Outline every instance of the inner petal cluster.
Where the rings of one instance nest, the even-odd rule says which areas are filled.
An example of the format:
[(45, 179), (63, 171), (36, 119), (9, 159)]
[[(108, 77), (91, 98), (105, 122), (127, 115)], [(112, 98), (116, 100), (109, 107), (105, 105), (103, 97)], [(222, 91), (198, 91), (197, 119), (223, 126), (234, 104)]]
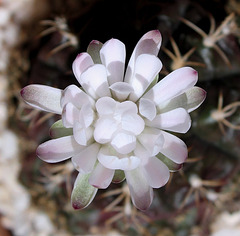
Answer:
[(96, 107), (98, 118), (95, 124), (94, 135), (95, 141), (101, 144), (110, 144), (115, 151), (120, 154), (128, 154), (132, 152), (136, 147), (136, 137), (143, 132), (145, 124), (143, 119), (138, 115), (138, 109), (136, 104), (130, 101), (119, 102), (109, 97), (101, 97), (96, 103)]

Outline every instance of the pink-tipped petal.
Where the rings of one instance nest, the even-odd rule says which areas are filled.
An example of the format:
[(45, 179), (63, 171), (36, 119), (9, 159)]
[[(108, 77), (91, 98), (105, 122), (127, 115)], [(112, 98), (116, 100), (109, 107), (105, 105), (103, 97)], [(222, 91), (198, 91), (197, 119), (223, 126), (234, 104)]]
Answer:
[(114, 174), (114, 170), (109, 169), (104, 167), (101, 163), (98, 163), (97, 165), (92, 172), (89, 178), (89, 183), (93, 186), (97, 188), (104, 189), (106, 189), (110, 184), (113, 178)]
[(160, 60), (155, 55), (143, 54), (137, 58), (135, 65), (135, 70), (132, 78), (129, 82), (133, 88), (134, 92), (130, 94), (130, 100), (135, 101), (136, 101), (141, 97), (152, 82), (156, 76), (160, 71), (162, 67), (162, 64)]
[(62, 94), (63, 91), (59, 89), (43, 85), (42, 85), (32, 84), (34, 85), (29, 85), (23, 88), (20, 93), (21, 93), (22, 98), (24, 99), (26, 103), (33, 107), (41, 110), (58, 114), (62, 114), (62, 109), (60, 103), (61, 98)]
[(38, 146), (36, 153), (39, 158), (49, 163), (53, 163), (60, 162), (69, 158), (81, 151), (84, 147), (80, 145), (74, 140), (73, 136), (66, 136), (60, 138), (51, 140), (44, 143)]
[(181, 108), (177, 108), (175, 109), (158, 115), (151, 121), (146, 121), (146, 125), (157, 128), (170, 131), (181, 133), (186, 133), (189, 129), (191, 126), (191, 119), (188, 113), (185, 109)]
[(105, 43), (100, 51), (100, 55), (102, 63), (107, 69), (108, 81), (109, 85), (111, 85), (117, 82), (119, 82), (123, 81), (123, 78), (124, 70), (126, 53), (125, 46), (122, 42), (116, 39), (111, 39)]
[(101, 50), (103, 44), (100, 42), (96, 40), (92, 40), (89, 45), (87, 49), (87, 53), (92, 57), (94, 64), (101, 64), (100, 54), (100, 50)]
[(80, 210), (85, 208), (91, 203), (95, 196), (98, 190), (98, 189), (89, 184), (88, 178), (89, 180), (89, 174), (87, 174), (79, 173), (75, 181), (71, 197), (72, 207), (76, 210)]
[(139, 111), (142, 116), (146, 118), (150, 121), (152, 121), (156, 116), (156, 108), (155, 104), (151, 100), (143, 98), (141, 98), (139, 102)]
[(124, 82), (130, 82), (133, 76), (133, 74), (135, 70), (135, 64), (137, 59), (139, 55), (144, 54), (148, 54), (157, 56), (159, 51), (162, 39), (160, 32), (157, 30), (152, 30), (143, 35), (141, 39), (138, 42), (132, 54), (128, 64), (126, 74), (124, 80)]
[(102, 147), (99, 152), (98, 157), (99, 162), (104, 166), (107, 168), (111, 169), (130, 170), (134, 169), (138, 167), (140, 163), (140, 159), (138, 157), (134, 156), (127, 156), (121, 155), (115, 152), (115, 153), (110, 151), (109, 148), (106, 147)]
[(94, 64), (96, 65), (91, 66), (81, 74), (80, 82), (85, 91), (92, 97), (95, 99), (97, 99), (101, 97), (105, 97), (106, 96), (111, 97), (111, 94), (109, 89), (109, 85), (107, 79), (107, 72), (105, 66), (98, 64)]
[(88, 68), (94, 64), (94, 63), (91, 57), (88, 53), (80, 53), (76, 58), (73, 63), (72, 65), (72, 69), (75, 76), (79, 83), (82, 85), (81, 82), (81, 77), (82, 73), (88, 69)]
[(94, 100), (88, 95), (78, 87), (75, 85), (69, 85), (63, 92), (63, 94), (61, 100), (61, 107), (64, 107), (67, 103), (71, 102), (73, 105), (79, 109), (85, 104), (89, 103), (92, 105), (94, 104)]
[(182, 164), (186, 159), (188, 155), (188, 150), (186, 145), (182, 140), (175, 136), (171, 134), (164, 131), (162, 131), (162, 134), (164, 138), (164, 143), (160, 153), (164, 154), (167, 157), (174, 162), (178, 164)]
[(100, 146), (98, 143), (94, 143), (84, 149), (79, 153), (73, 156), (72, 159), (74, 166), (79, 172), (84, 173), (89, 173), (92, 171), (97, 160), (97, 156), (100, 148)]
[(152, 187), (150, 187), (146, 179), (141, 170), (141, 168), (136, 168), (136, 169), (129, 171), (125, 171), (126, 180), (130, 191), (131, 197), (133, 203), (136, 207), (137, 208), (144, 211), (145, 210), (147, 210), (151, 204), (153, 199), (153, 192)]
[(143, 97), (151, 100), (155, 102), (156, 106), (179, 95), (183, 93), (196, 84), (198, 77), (197, 72), (193, 69), (189, 67), (183, 67), (181, 68), (176, 70), (172, 72), (164, 78), (159, 82), (144, 95)]
[(149, 185), (153, 188), (159, 188), (163, 186), (168, 182), (170, 175), (168, 167), (161, 161), (157, 158), (155, 156), (150, 158), (149, 158), (148, 162), (142, 167), (143, 172), (146, 178)]

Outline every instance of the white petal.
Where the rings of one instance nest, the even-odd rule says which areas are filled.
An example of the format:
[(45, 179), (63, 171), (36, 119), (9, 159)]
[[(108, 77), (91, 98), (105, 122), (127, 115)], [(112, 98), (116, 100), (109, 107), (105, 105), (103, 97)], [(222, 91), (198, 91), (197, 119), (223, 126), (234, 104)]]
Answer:
[(99, 99), (98, 99), (96, 103), (96, 109), (100, 116), (101, 115), (109, 115), (114, 113), (115, 111), (116, 105), (116, 101), (113, 99), (109, 97), (103, 97)]
[(189, 129), (191, 126), (191, 119), (188, 113), (185, 109), (181, 108), (177, 108), (175, 109), (158, 115), (151, 121), (146, 121), (146, 125), (157, 128), (170, 131), (182, 133), (186, 133)]
[(156, 105), (160, 104), (179, 95), (183, 93), (187, 90), (195, 85), (197, 81), (198, 77), (197, 72), (193, 69), (189, 67), (183, 67), (181, 68), (176, 70), (172, 72), (164, 78), (159, 82), (144, 95), (143, 97), (151, 100), (155, 102)]
[(130, 191), (131, 197), (133, 203), (136, 207), (137, 208), (141, 210), (147, 210), (151, 204), (153, 199), (153, 191), (151, 187), (149, 185), (147, 181), (140, 168), (136, 168), (136, 169), (129, 171), (125, 171), (126, 180)]
[(135, 149), (136, 145), (136, 137), (133, 135), (128, 134), (119, 132), (113, 139), (111, 142), (112, 147), (113, 146), (115, 150), (121, 154), (127, 154), (131, 152)]
[(154, 155), (150, 155), (152, 154), (152, 150), (149, 152), (138, 140), (136, 143), (136, 147), (134, 151), (134, 155), (138, 157), (139, 157), (139, 158), (141, 161), (141, 165), (145, 165), (148, 161), (149, 158), (153, 156)]
[(69, 85), (63, 92), (63, 94), (61, 100), (61, 107), (63, 107), (68, 103), (70, 102), (79, 109), (85, 104), (89, 103), (92, 105), (94, 104), (94, 100), (88, 95), (84, 92), (78, 87), (75, 85)]
[(71, 103), (67, 103), (63, 109), (62, 115), (62, 119), (63, 125), (67, 128), (69, 128), (73, 127), (74, 123), (74, 122), (79, 120), (80, 111)]
[(138, 110), (137, 105), (134, 103), (130, 101), (123, 101), (125, 102), (117, 103), (116, 114), (114, 115), (119, 116), (117, 115), (121, 116), (125, 113), (129, 113), (128, 112), (137, 114)]
[(164, 103), (160, 104), (159, 105), (158, 107), (161, 112), (164, 112), (175, 109), (176, 108), (181, 107), (187, 110), (189, 113), (196, 109), (202, 104), (206, 97), (206, 91), (198, 87), (194, 86), (186, 91), (186, 92)]
[(113, 84), (110, 87), (111, 90), (114, 98), (116, 98), (119, 102), (123, 101), (127, 99), (130, 93), (134, 91), (131, 85), (127, 83), (123, 82), (117, 82)]
[(80, 112), (80, 116), (79, 118), (80, 122), (85, 128), (89, 127), (92, 123), (94, 119), (95, 115), (95, 114), (90, 104), (88, 103), (84, 105), (83, 106)]
[(142, 169), (149, 185), (153, 188), (159, 188), (163, 186), (168, 182), (170, 175), (168, 167), (161, 161), (157, 158), (155, 156), (150, 158), (149, 158), (148, 162), (142, 167)]
[(89, 184), (88, 180), (89, 178), (89, 174), (87, 174), (79, 173), (75, 181), (72, 193), (71, 198), (72, 205), (75, 210), (78, 210), (86, 208), (92, 201), (94, 198), (96, 194), (98, 189)]
[(74, 166), (79, 172), (84, 173), (89, 173), (92, 171), (97, 160), (97, 156), (100, 148), (100, 146), (98, 143), (94, 143), (84, 149), (79, 153), (73, 156), (72, 159)]
[(160, 71), (162, 67), (162, 64), (160, 60), (156, 56), (147, 54), (141, 54), (137, 59), (135, 65), (135, 69), (133, 77), (129, 83), (130, 83), (134, 90), (134, 92), (130, 94), (130, 100), (135, 101), (136, 101), (141, 97), (152, 82), (156, 76)]
[(148, 54), (157, 56), (159, 51), (162, 39), (160, 32), (158, 30), (154, 30), (148, 32), (144, 35), (142, 37), (139, 41), (134, 49), (134, 50), (129, 61), (129, 62), (124, 80), (124, 82), (130, 82), (133, 76), (133, 74), (135, 70), (135, 63), (138, 56), (142, 54)]
[(130, 132), (134, 134), (135, 135), (139, 135), (143, 130), (145, 125), (144, 121), (139, 115), (131, 113), (124, 113), (122, 116), (122, 129)]
[(161, 150), (161, 153), (168, 157), (171, 160), (178, 164), (182, 164), (186, 159), (188, 154), (187, 146), (186, 145), (182, 140), (171, 134), (163, 131), (162, 132), (164, 138), (164, 142), (163, 146)]
[(107, 74), (106, 69), (103, 65), (97, 64), (94, 65), (89, 67), (86, 71), (82, 73), (80, 80), (80, 82), (85, 91), (91, 96), (95, 99), (99, 98), (100, 97), (109, 96), (110, 98), (111, 94), (109, 88), (109, 86), (107, 80)]
[(76, 58), (74, 61), (72, 65), (72, 69), (75, 76), (79, 83), (82, 85), (81, 82), (81, 77), (82, 73), (86, 70), (91, 66), (94, 64), (94, 63), (91, 57), (88, 53), (80, 53)]
[(39, 158), (47, 162), (52, 163), (60, 162), (69, 158), (75, 154), (81, 151), (84, 147), (80, 145), (74, 140), (73, 136), (66, 136), (64, 137), (48, 141), (38, 146), (36, 153)]
[(98, 157), (99, 162), (107, 168), (111, 169), (130, 170), (134, 169), (138, 167), (140, 163), (140, 159), (138, 157), (134, 156), (126, 156), (119, 154), (110, 151), (108, 147), (102, 147), (99, 152)]
[(58, 114), (62, 114), (62, 109), (60, 103), (61, 98), (62, 94), (62, 90), (48, 86), (40, 85), (32, 84), (34, 85), (29, 85), (25, 87), (21, 90), (21, 95), (22, 97), (25, 101), (27, 103), (33, 107), (41, 110)]
[(89, 45), (87, 49), (87, 53), (92, 57), (94, 64), (102, 64), (101, 62), (100, 55), (100, 51), (102, 47), (103, 44), (100, 42), (96, 40), (92, 40)]
[(78, 122), (75, 122), (73, 128), (73, 135), (76, 141), (81, 145), (86, 146), (89, 142), (89, 140), (92, 140), (93, 136), (93, 128), (91, 127), (86, 128), (82, 126), (82, 124)]
[(96, 122), (96, 126), (94, 132), (94, 139), (99, 143), (103, 144), (109, 142), (112, 138), (113, 133), (118, 129), (118, 126), (114, 119), (108, 118), (101, 118)]
[(113, 178), (114, 174), (114, 170), (108, 169), (104, 167), (101, 163), (98, 163), (97, 165), (92, 172), (89, 178), (89, 183), (93, 186), (97, 188), (104, 189), (106, 189), (110, 184)]
[(108, 81), (109, 85), (111, 85), (117, 82), (123, 81), (123, 77), (125, 62), (126, 53), (125, 46), (122, 42), (116, 39), (111, 39), (105, 43), (100, 51), (100, 55), (102, 63), (107, 69)]
[(138, 136), (138, 139), (141, 144), (148, 150), (151, 156), (153, 156), (160, 152), (161, 149), (165, 140), (163, 138), (162, 131), (158, 130), (160, 129), (145, 127), (144, 131)]
[(139, 102), (139, 111), (141, 115), (151, 121), (156, 117), (156, 108), (155, 104), (151, 100), (143, 98), (141, 98)]

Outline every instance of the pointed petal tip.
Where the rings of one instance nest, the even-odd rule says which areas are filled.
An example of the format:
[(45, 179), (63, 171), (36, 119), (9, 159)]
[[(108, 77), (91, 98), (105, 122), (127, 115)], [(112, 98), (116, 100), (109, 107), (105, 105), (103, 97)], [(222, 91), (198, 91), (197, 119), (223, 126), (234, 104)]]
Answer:
[(150, 38), (152, 38), (155, 42), (157, 44), (161, 42), (162, 41), (162, 37), (160, 31), (156, 29), (157, 30), (152, 30), (146, 33), (143, 37)]
[(93, 40), (89, 43), (92, 45), (93, 44), (97, 45), (101, 44), (101, 42), (97, 40)]

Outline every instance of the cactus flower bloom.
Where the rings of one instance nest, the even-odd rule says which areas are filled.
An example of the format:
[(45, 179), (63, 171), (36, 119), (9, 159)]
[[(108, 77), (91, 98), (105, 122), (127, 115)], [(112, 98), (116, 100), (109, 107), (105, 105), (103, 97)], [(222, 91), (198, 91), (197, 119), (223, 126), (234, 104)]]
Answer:
[(166, 131), (185, 133), (189, 130), (191, 123), (189, 113), (195, 109), (205, 100), (206, 92), (202, 89), (195, 86), (198, 78), (197, 72), (189, 67), (184, 67), (174, 71), (158, 82), (158, 75), (163, 65), (157, 56), (161, 45), (161, 35), (158, 29), (147, 33), (139, 40), (132, 54), (125, 71), (125, 60), (126, 54), (125, 45), (117, 39), (111, 39), (103, 44), (95, 40), (90, 43), (86, 52), (79, 54), (73, 63), (72, 70), (81, 87), (72, 84), (63, 90), (43, 85), (30, 85), (22, 89), (21, 94), (24, 100), (35, 108), (61, 115), (62, 119), (53, 124), (49, 132), (53, 139), (42, 144), (37, 149), (37, 155), (43, 160), (50, 163), (60, 162), (70, 158), (74, 166), (79, 173), (75, 182), (72, 194), (72, 204), (75, 209), (81, 209), (89, 205), (93, 199), (98, 189), (106, 189), (113, 182), (117, 183), (126, 179), (130, 192), (133, 204), (140, 210), (146, 210), (150, 205), (153, 199), (153, 188), (159, 188), (166, 184), (169, 179), (169, 172), (180, 168), (187, 157), (188, 152), (185, 144), (181, 139)]

